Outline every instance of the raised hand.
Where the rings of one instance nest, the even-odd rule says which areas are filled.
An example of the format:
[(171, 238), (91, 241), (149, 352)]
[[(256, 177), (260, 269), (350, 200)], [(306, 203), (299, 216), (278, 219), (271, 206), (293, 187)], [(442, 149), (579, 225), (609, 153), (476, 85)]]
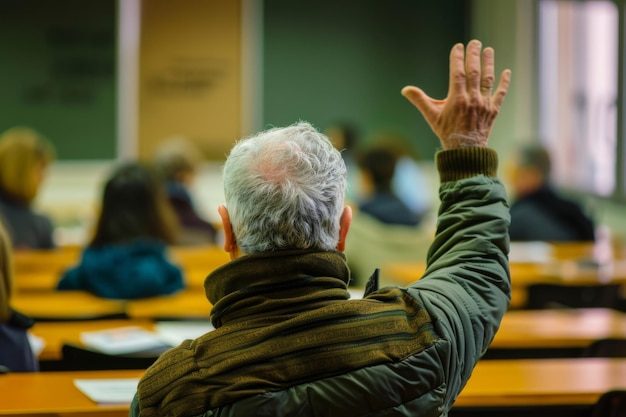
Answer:
[(448, 95), (444, 100), (437, 100), (430, 97), (419, 88), (412, 86), (407, 86), (402, 89), (402, 93), (422, 114), (434, 132), (439, 138), (444, 149), (452, 149), (469, 146), (487, 146), (490, 133), (506, 94), (510, 83), (511, 70), (502, 71), (496, 91), (492, 92), (495, 80), (494, 71), (494, 49), (485, 47), (481, 54), (482, 45), (478, 40), (471, 40), (465, 52), (463, 44), (455, 44), (450, 53), (450, 77)]

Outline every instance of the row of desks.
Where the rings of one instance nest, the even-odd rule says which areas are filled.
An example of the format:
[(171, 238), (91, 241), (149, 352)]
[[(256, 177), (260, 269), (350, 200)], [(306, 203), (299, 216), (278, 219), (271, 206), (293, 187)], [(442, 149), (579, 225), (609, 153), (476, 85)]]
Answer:
[[(582, 309), (578, 310), (510, 311), (504, 316), (501, 326), (489, 348), (496, 349), (552, 348), (559, 349), (584, 348), (596, 340), (608, 338), (626, 338), (626, 313), (608, 309)], [(150, 330), (154, 329), (155, 321), (147, 317), (140, 317), (132, 319), (74, 321), (62, 321), (38, 322), (30, 331), (46, 343), (40, 356), (40, 360), (57, 360), (61, 358), (61, 347), (64, 342), (80, 344), (80, 332), (107, 329), (128, 326), (137, 326)]]
[(104, 299), (83, 291), (63, 291), (48, 293), (16, 294), (12, 299), (12, 306), (17, 310), (32, 317), (45, 320), (77, 320), (94, 319), (112, 316), (125, 316), (133, 318), (164, 318), (179, 319), (208, 318), (212, 307), (202, 290), (186, 290), (176, 294), (135, 300), (120, 300)]
[[(512, 299), (511, 304), (513, 308), (524, 307), (526, 300), (526, 290), (529, 285), (540, 283), (550, 283), (568, 285), (626, 284), (626, 250), (623, 245), (614, 245), (582, 243), (571, 243), (549, 244), (532, 242), (527, 244), (516, 243), (512, 245), (511, 253)], [(25, 295), (39, 292), (48, 293), (55, 288), (64, 269), (79, 262), (80, 249), (71, 247), (50, 251), (19, 251), (15, 253), (15, 284), (17, 293)], [(173, 261), (181, 266), (184, 272), (187, 288), (193, 291), (202, 291), (205, 278), (212, 270), (229, 261), (227, 253), (217, 246), (201, 246), (197, 247), (170, 247), (170, 255)], [(393, 282), (402, 285), (407, 285), (422, 276), (426, 266), (424, 261), (382, 264), (386, 276), (391, 277)]]
[[(478, 363), (467, 385), (456, 400), (455, 407), (509, 407), (563, 405), (581, 405), (592, 406), (603, 393), (613, 390), (626, 390), (626, 359), (585, 359), (559, 360), (505, 360), (483, 361)], [(74, 379), (140, 378), (144, 371), (82, 371), (78, 372), (57, 372), (0, 375), (0, 390), (2, 397), (0, 404), (0, 415), (43, 416), (59, 415), (76, 417), (85, 416), (111, 417), (128, 415), (129, 404), (96, 404), (77, 389), (74, 384)]]
[[(77, 264), (80, 260), (81, 249), (77, 247), (65, 247), (52, 250), (23, 250), (15, 251), (13, 255), (15, 275), (15, 285), (18, 293), (43, 292), (48, 292), (55, 289), (61, 276), (66, 269)], [(206, 276), (214, 269), (230, 261), (229, 255), (222, 248), (215, 245), (207, 245), (205, 246), (173, 246), (169, 248), (169, 254), (171, 261), (182, 268), (188, 288), (202, 288)]]

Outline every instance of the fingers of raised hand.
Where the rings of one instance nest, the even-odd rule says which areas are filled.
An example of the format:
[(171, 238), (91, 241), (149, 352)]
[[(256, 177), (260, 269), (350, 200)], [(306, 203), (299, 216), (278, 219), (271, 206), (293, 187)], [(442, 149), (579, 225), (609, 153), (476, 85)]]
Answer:
[(452, 48), (450, 55), (450, 76), (448, 97), (461, 94), (465, 94), (466, 86), (465, 63), (465, 53), (463, 44), (459, 43)]
[(496, 109), (500, 108), (503, 102), (509, 87), (510, 83), (511, 75), (511, 71), (507, 69), (502, 72), (496, 91), (493, 96), (492, 101)]
[(472, 97), (479, 95), (481, 84), (481, 43), (476, 40), (472, 40), (467, 46), (466, 50), (465, 67), (467, 93)]
[(493, 48), (485, 48), (482, 53), (482, 68), (480, 80), (480, 90), (482, 95), (487, 96), (491, 96), (491, 95), (495, 80), (494, 69), (494, 52)]

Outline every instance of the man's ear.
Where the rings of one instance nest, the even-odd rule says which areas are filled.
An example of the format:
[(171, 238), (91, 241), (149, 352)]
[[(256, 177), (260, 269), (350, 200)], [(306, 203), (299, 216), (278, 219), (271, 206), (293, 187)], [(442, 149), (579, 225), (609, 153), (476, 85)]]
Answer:
[(239, 253), (238, 247), (236, 242), (236, 238), (233, 232), (228, 211), (224, 205), (220, 205), (218, 208), (218, 212), (221, 218), (224, 238), (224, 250), (230, 254), (231, 259), (234, 259), (238, 257)]
[(346, 239), (348, 232), (352, 219), (352, 210), (350, 206), (345, 206), (340, 219), (340, 228), (339, 239), (336, 248), (339, 251), (343, 252), (345, 249), (345, 245)]

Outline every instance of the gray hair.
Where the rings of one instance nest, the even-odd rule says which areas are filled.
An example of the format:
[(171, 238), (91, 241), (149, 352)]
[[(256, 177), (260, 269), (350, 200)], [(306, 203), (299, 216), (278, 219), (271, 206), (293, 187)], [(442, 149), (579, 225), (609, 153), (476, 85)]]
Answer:
[(223, 176), (226, 204), (234, 234), (240, 249), (249, 254), (288, 249), (305, 249), (334, 250), (339, 239), (340, 219), (344, 205), (347, 170), (339, 151), (335, 149), (329, 139), (308, 123), (300, 122), (287, 127), (270, 129), (236, 143), (230, 152), (223, 169)]

